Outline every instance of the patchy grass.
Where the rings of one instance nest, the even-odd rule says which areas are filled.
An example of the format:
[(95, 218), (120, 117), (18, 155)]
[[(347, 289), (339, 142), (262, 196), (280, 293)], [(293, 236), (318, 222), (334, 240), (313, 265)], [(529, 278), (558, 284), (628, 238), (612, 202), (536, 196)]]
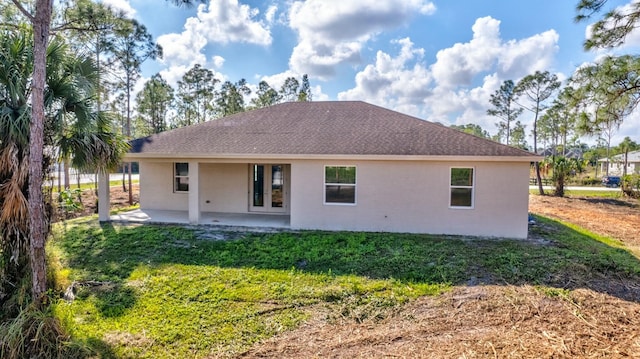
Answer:
[(574, 197), (574, 196), (589, 197), (605, 198), (618, 199), (626, 197), (623, 192), (619, 189), (613, 191), (589, 190), (566, 190), (564, 195)]
[[(90, 182), (82, 183), (78, 186), (76, 181), (72, 180), (70, 183), (70, 189), (79, 189), (83, 191), (90, 190), (94, 190), (97, 188), (97, 184), (94, 182)], [(108, 183), (110, 187), (118, 186), (122, 186), (122, 180), (112, 180)], [(58, 185), (51, 186), (49, 185), (50, 181), (45, 181), (45, 188), (51, 187), (53, 193), (58, 193)], [(140, 180), (132, 179), (132, 184), (138, 184)]]
[[(576, 190), (569, 190), (565, 189), (565, 197), (580, 197), (601, 198), (618, 199), (625, 198), (624, 193), (620, 189), (612, 191), (610, 190), (598, 190), (594, 189)], [(530, 189), (529, 192), (530, 194), (539, 195), (539, 189)], [(553, 189), (545, 189), (545, 195), (553, 195), (554, 191)]]
[(55, 227), (54, 240), (49, 243), (66, 269), (59, 282), (76, 282), (76, 300), (69, 302), (61, 301), (54, 306), (57, 314), (72, 332), (73, 337), (101, 357), (134, 357), (139, 358), (228, 356), (244, 352), (257, 342), (297, 327), (312, 316), (322, 311), (327, 320), (341, 319), (359, 323), (384, 320), (406, 303), (421, 296), (440, 294), (455, 285), (498, 284), (534, 285), (548, 296), (565, 296), (568, 289), (581, 288), (612, 292), (611, 288), (603, 288), (607, 280), (593, 282), (593, 278), (628, 278), (636, 280), (640, 277), (640, 262), (618, 242), (544, 218), (538, 218), (538, 223), (531, 230), (533, 241), (504, 240), (401, 234), (344, 232), (246, 233), (223, 232), (225, 240), (215, 240), (207, 228), (190, 229), (178, 226), (101, 226), (93, 219), (69, 221)]

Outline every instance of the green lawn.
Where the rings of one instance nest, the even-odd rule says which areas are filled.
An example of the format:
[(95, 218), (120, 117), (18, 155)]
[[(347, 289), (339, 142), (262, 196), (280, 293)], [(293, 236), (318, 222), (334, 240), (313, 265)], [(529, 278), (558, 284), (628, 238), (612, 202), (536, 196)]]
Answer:
[(177, 226), (148, 225), (131, 227), (109, 225), (99, 226), (95, 220), (82, 219), (57, 225), (48, 249), (53, 258), (59, 258), (57, 278), (62, 287), (72, 281), (94, 281), (79, 287), (74, 302), (60, 301), (53, 307), (75, 339), (99, 357), (154, 358), (202, 358), (212, 355), (240, 353), (259, 341), (300, 325), (314, 313), (322, 312), (328, 320), (343, 318), (356, 321), (379, 320), (391, 314), (406, 302), (424, 295), (436, 295), (456, 285), (489, 283), (530, 284), (539, 285), (554, 293), (556, 289), (574, 285), (587, 285), (594, 276), (617, 278), (640, 278), (640, 262), (619, 243), (551, 220), (541, 218), (533, 230), (535, 236), (552, 240), (535, 242), (401, 234), (337, 232), (261, 233), (224, 233), (231, 239), (219, 240), (212, 234)]

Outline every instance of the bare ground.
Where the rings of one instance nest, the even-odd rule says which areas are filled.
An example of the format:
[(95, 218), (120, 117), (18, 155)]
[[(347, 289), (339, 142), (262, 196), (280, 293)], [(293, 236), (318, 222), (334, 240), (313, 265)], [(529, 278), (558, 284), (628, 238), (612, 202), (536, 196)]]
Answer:
[[(313, 319), (297, 329), (261, 343), (238, 357), (245, 358), (523, 358), (640, 358), (640, 302), (589, 289), (575, 289), (556, 296), (532, 286), (491, 285), (487, 286), (460, 286), (450, 292), (434, 297), (423, 297), (407, 305), (381, 322), (355, 323), (352, 319), (329, 320), (321, 308), (312, 311)], [(576, 224), (593, 232), (621, 240), (631, 247), (640, 248), (640, 208), (637, 201), (584, 198), (559, 198), (543, 196), (530, 196), (530, 212)], [(606, 283), (612, 286), (625, 285), (635, 291), (640, 290), (638, 283)]]
[[(68, 219), (95, 214), (97, 213), (97, 197), (94, 190), (86, 190), (81, 193), (82, 199), (82, 209), (75, 213), (65, 214), (60, 211), (54, 211), (53, 222), (58, 221), (64, 218)], [(129, 192), (123, 190), (123, 186), (119, 185), (110, 187), (110, 206), (111, 210), (115, 210), (130, 207), (129, 200)], [(132, 203), (136, 205), (139, 201), (139, 184), (132, 184)]]
[(549, 196), (529, 195), (529, 208), (531, 212), (547, 217), (575, 224), (596, 233), (620, 240), (630, 247), (636, 249), (640, 248), (640, 201), (632, 199), (621, 199), (599, 198), (575, 196), (562, 198)]
[[(309, 309), (311, 319), (298, 328), (260, 343), (237, 357), (242, 358), (640, 358), (640, 302), (633, 300), (624, 300), (622, 296), (611, 296), (602, 291), (580, 288), (554, 295), (534, 286), (488, 285), (484, 286), (460, 286), (449, 292), (435, 297), (423, 297), (404, 306), (381, 321), (356, 322), (349, 318), (335, 318), (336, 309), (324, 305)], [(531, 195), (530, 200), (530, 212), (576, 224), (593, 232), (617, 239), (636, 249), (640, 249), (640, 205), (635, 201), (575, 197), (565, 198)], [(112, 187), (112, 209), (128, 206), (128, 193), (124, 193), (121, 187)], [(95, 196), (87, 194), (84, 213), (93, 213), (95, 206)], [(635, 291), (639, 291), (640, 283), (623, 284)], [(136, 202), (138, 190), (136, 186), (133, 193)], [(621, 283), (608, 283), (613, 286)]]
[(331, 324), (318, 313), (314, 319), (297, 329), (266, 341), (239, 357), (244, 358), (487, 358), (640, 358), (640, 312), (638, 303), (628, 302), (600, 293), (581, 289), (571, 292), (570, 297), (550, 297), (531, 286), (483, 286), (479, 287), (460, 287), (451, 292), (435, 297), (424, 297), (409, 304), (396, 314), (381, 322), (357, 324), (347, 320)]

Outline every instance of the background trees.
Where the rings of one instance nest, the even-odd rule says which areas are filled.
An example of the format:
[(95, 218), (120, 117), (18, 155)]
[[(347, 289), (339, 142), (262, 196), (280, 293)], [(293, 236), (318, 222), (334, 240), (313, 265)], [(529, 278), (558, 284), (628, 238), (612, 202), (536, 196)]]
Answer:
[(640, 99), (640, 57), (626, 55), (618, 57), (607, 56), (600, 62), (579, 69), (571, 79), (572, 86), (576, 89), (573, 94), (576, 105), (580, 107), (578, 130), (584, 135), (603, 137), (607, 142), (607, 158), (610, 157), (611, 140), (614, 134), (618, 130), (624, 119), (634, 111)]
[[(538, 153), (538, 134), (537, 127), (540, 114), (546, 110), (546, 106), (545, 101), (549, 99), (560, 86), (561, 84), (556, 75), (552, 75), (547, 71), (543, 72), (537, 71), (534, 74), (528, 75), (519, 81), (514, 90), (515, 93), (518, 98), (524, 97), (523, 107), (534, 114), (532, 135), (533, 137), (533, 152)], [(544, 194), (541, 177), (539, 163), (535, 161), (535, 170), (540, 194)]]
[[(129, 141), (132, 137), (131, 121), (132, 117), (131, 108), (132, 110), (131, 100), (133, 88), (140, 75), (141, 67), (142, 63), (148, 59), (162, 56), (162, 51), (161, 47), (153, 42), (152, 37), (147, 31), (145, 26), (139, 23), (135, 20), (126, 20), (118, 23), (114, 30), (114, 39), (109, 44), (109, 49), (113, 56), (115, 62), (119, 64), (119, 71), (117, 72), (119, 76), (118, 87), (124, 91), (126, 103), (126, 119), (124, 132)], [(133, 200), (131, 174), (132, 174), (131, 163), (127, 163), (129, 204), (133, 204)]]
[(195, 64), (191, 69), (186, 72), (178, 83), (178, 114), (181, 126), (187, 126), (196, 123), (204, 122), (211, 119), (215, 118), (215, 111), (213, 102), (216, 95), (216, 84), (221, 81), (214, 77), (213, 71), (202, 67), (200, 64)]
[[(512, 125), (523, 111), (524, 110), (515, 103), (515, 83), (511, 80), (505, 80), (501, 86), (490, 98), (490, 102), (493, 108), (487, 110), (488, 115), (497, 117), (502, 120), (495, 124), (499, 128), (498, 135), (499, 141), (504, 141), (505, 144), (510, 145), (512, 141)], [(518, 142), (522, 142), (520, 138)]]
[(450, 127), (461, 131), (470, 134), (483, 138), (490, 139), (491, 137), (488, 131), (484, 130), (480, 125), (469, 123), (471, 124), (461, 125), (451, 125)]
[(143, 88), (136, 96), (137, 109), (141, 123), (139, 134), (144, 136), (165, 131), (168, 127), (168, 113), (172, 105), (174, 98), (174, 90), (158, 73), (145, 83)]

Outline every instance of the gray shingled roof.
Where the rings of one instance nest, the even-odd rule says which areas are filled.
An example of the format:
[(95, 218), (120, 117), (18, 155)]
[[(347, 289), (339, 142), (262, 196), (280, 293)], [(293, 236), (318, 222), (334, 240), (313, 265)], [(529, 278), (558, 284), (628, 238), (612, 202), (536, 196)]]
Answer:
[(168, 131), (132, 141), (130, 155), (204, 156), (245, 155), (393, 155), (428, 156), (486, 156), (531, 157), (533, 161), (537, 157), (531, 153), (500, 144), (410, 116), (360, 101), (330, 101), (326, 102), (294, 102), (275, 105), (270, 107), (241, 113), (203, 123)]
[[(640, 162), (640, 151), (632, 151), (627, 153), (627, 161), (630, 162)], [(619, 154), (612, 157), (612, 161), (615, 162), (624, 162), (624, 154)], [(608, 159), (605, 158), (598, 161), (604, 162), (608, 162)]]

